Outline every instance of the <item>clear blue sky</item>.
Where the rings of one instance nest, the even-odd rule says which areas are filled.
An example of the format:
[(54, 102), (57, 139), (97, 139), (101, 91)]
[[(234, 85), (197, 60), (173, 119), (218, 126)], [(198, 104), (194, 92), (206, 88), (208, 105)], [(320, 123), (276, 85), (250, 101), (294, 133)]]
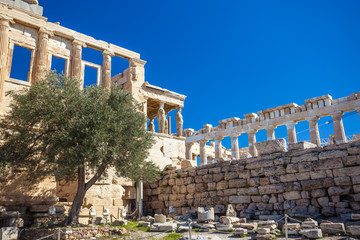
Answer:
[[(305, 99), (330, 93), (335, 98), (343, 97), (360, 90), (360, 1), (302, 0), (296, 1), (282, 0), (245, 1), (239, 0), (217, 1), (213, 0), (195, 1), (150, 1), (146, 0), (130, 1), (109, 0), (105, 1), (58, 1), (40, 0), (40, 5), (44, 7), (44, 16), (54, 23), (59, 21), (61, 25), (134, 51), (140, 53), (142, 59), (146, 60), (146, 81), (156, 85), (188, 96), (183, 111), (185, 128), (199, 129), (206, 123), (217, 125), (219, 120), (235, 116), (243, 118), (244, 114), (293, 102), (302, 105)], [(344, 119), (346, 134), (360, 133), (360, 122), (358, 114)], [(119, 71), (113, 69), (112, 76), (123, 71), (123, 62), (114, 59), (114, 65)], [(327, 125), (320, 128), (324, 138), (332, 131), (332, 126)], [(96, 58), (90, 53), (84, 56), (95, 62), (103, 60), (100, 53)], [(276, 131), (277, 137), (285, 137), (285, 127), (279, 127)], [(304, 130), (308, 127), (307, 123), (298, 123), (298, 131)], [(240, 145), (247, 145), (246, 135), (240, 137)], [(265, 131), (259, 131), (257, 140), (264, 140)], [(305, 132), (299, 139), (304, 140), (309, 139), (308, 134)], [(321, 119), (321, 123), (330, 119)]]

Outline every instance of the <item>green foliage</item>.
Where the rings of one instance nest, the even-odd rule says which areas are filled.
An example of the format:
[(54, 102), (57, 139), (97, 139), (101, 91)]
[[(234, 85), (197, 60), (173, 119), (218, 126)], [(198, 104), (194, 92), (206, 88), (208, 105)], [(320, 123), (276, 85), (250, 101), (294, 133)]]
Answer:
[(246, 183), (245, 186), (245, 188), (250, 188), (250, 184), (248, 183)]
[(166, 236), (161, 239), (163, 240), (176, 240), (182, 237), (183, 237), (183, 235), (175, 233), (170, 233), (172, 234), (169, 234)]
[(171, 185), (167, 184), (163, 184), (162, 187), (165, 188), (169, 187)]
[(175, 177), (176, 178), (181, 178), (181, 176), (178, 172)]
[(284, 169), (286, 169), (288, 165), (287, 163), (283, 163), (282, 165)]
[(153, 163), (143, 161), (148, 155), (148, 150), (153, 144), (152, 135), (146, 132), (145, 127), (146, 120), (145, 116), (140, 110), (140, 106), (127, 91), (116, 85), (112, 86), (111, 90), (105, 89), (99, 86), (90, 86), (81, 91), (79, 81), (60, 75), (55, 72), (50, 72), (46, 79), (37, 82), (28, 89), (9, 93), (13, 99), (10, 112), (3, 121), (3, 127), (1, 132), (4, 142), (0, 149), (0, 172), (7, 174), (5, 170), (11, 171), (17, 168), (25, 168), (28, 175), (29, 180), (39, 180), (47, 176), (55, 176), (57, 180), (76, 180), (78, 168), (86, 168), (88, 173), (96, 173), (101, 165), (105, 168), (114, 167), (118, 175), (135, 180), (153, 181), (158, 177), (159, 171)]

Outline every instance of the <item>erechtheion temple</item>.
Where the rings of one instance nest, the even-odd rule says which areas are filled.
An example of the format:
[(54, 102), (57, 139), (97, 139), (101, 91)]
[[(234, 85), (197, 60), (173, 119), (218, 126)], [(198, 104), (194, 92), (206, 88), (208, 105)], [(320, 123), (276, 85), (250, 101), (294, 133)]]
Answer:
[[(360, 211), (360, 168), (356, 165), (360, 163), (360, 145), (350, 146), (346, 137), (342, 119), (344, 113), (354, 111), (360, 112), (360, 92), (336, 99), (326, 95), (305, 100), (304, 106), (292, 103), (244, 115), (243, 119), (235, 117), (219, 121), (219, 125), (215, 127), (206, 123), (203, 130), (183, 129), (183, 121), (182, 111), (186, 96), (151, 84), (145, 81), (145, 61), (140, 58), (140, 54), (64, 27), (57, 23), (48, 22), (36, 0), (0, 0), (0, 115), (6, 114), (11, 99), (4, 93), (8, 91), (28, 87), (52, 68), (53, 57), (64, 59), (65, 75), (84, 80), (84, 70), (87, 65), (97, 70), (97, 83), (108, 89), (114, 83), (122, 85), (139, 102), (143, 104), (143, 110), (148, 118), (148, 130), (156, 137), (156, 142), (150, 151), (149, 161), (156, 163), (160, 168), (169, 170), (159, 182), (146, 186), (145, 194), (146, 206), (149, 212), (167, 213), (170, 206), (174, 206), (179, 214), (198, 206), (235, 204), (238, 211), (244, 210), (253, 203), (260, 209), (273, 209), (286, 210), (282, 204), (302, 206), (304, 211), (321, 211), (329, 215), (350, 209)], [(0, 186), (0, 205), (10, 210), (20, 211), (27, 225), (41, 223), (51, 205), (69, 207), (77, 187), (73, 184), (58, 182), (50, 178), (35, 186), (25, 183), (20, 174), (18, 178), (10, 181), (3, 180)], [(119, 217), (121, 210), (132, 211), (136, 200), (136, 186), (133, 182), (117, 177), (110, 172), (109, 176), (98, 181), (86, 194), (80, 218), (81, 222), (88, 223), (90, 215), (89, 210), (93, 208), (100, 217), (107, 208), (112, 216)], [(12, 79), (13, 50), (17, 46), (31, 51), (30, 65), (24, 66), (29, 71), (26, 79)], [(318, 118), (330, 115), (333, 119), (334, 133), (326, 150), (322, 147), (318, 126)], [(337, 188), (329, 197), (340, 196), (331, 200), (323, 206), (319, 207), (315, 200), (297, 201), (303, 199), (317, 199), (321, 197), (328, 197), (328, 193), (311, 196), (313, 189), (325, 189), (338, 186), (345, 190), (341, 193)], [(297, 143), (296, 124), (302, 121), (309, 122), (310, 143)], [(103, 55), (103, 66), (83, 60), (82, 52), (85, 47), (100, 51)], [(128, 60), (129, 66), (126, 70), (120, 73), (110, 65), (115, 56)], [(281, 125), (287, 126), (287, 141), (275, 138), (275, 128)], [(256, 132), (266, 128), (268, 141), (256, 143)], [(238, 136), (244, 133), (248, 134), (248, 146), (239, 148)], [(167, 117), (170, 111), (176, 111), (176, 131), (171, 131), (171, 119)], [(231, 149), (227, 149), (220, 144), (224, 137), (231, 137)], [(319, 180), (323, 179), (322, 184), (314, 187), (314, 179)], [(258, 204), (265, 195), (269, 198), (263, 205)], [(350, 203), (337, 206), (338, 201)], [(283, 183), (291, 182), (291, 187), (286, 187)], [(343, 195), (349, 196), (350, 200), (346, 200)], [(198, 168), (197, 159), (198, 155), (200, 160)], [(356, 142), (357, 135), (351, 141)], [(331, 156), (330, 150), (335, 151)]]

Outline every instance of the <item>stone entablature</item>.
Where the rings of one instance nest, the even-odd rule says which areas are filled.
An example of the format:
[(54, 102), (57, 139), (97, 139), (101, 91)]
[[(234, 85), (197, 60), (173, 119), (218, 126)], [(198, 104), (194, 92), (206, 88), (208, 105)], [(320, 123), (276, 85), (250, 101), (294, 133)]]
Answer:
[(360, 106), (360, 91), (349, 96), (333, 100), (330, 95), (326, 95), (305, 100), (306, 104), (300, 106), (294, 103), (292, 103), (264, 110), (258, 112), (258, 114), (254, 113), (245, 114), (243, 119), (235, 117), (219, 121), (219, 125), (215, 127), (206, 123), (203, 129), (196, 131), (192, 129), (185, 129), (186, 143), (189, 149), (191, 143), (198, 142), (207, 142), (210, 140), (221, 141), (222, 138), (230, 136), (232, 140), (233, 159), (239, 159), (237, 137), (243, 133), (247, 133), (249, 140), (249, 153), (253, 156), (258, 156), (254, 145), (256, 141), (256, 132), (261, 129), (266, 129), (267, 133), (267, 140), (275, 140), (275, 133), (274, 131), (277, 126), (283, 125), (287, 125), (288, 143), (297, 143), (295, 127), (296, 123), (302, 121), (309, 121), (310, 141), (320, 147), (321, 144), (317, 121), (320, 117), (329, 116), (333, 117), (334, 133), (335, 141), (337, 144), (346, 142), (346, 138), (342, 120), (343, 113), (355, 110), (359, 112)]
[(186, 215), (189, 211), (196, 211), (198, 207), (215, 207), (215, 214), (224, 215), (228, 204), (232, 204), (242, 217), (246, 216), (255, 217), (261, 215), (272, 215), (296, 214), (330, 217), (338, 215), (360, 211), (360, 140), (346, 144), (318, 147), (307, 149), (297, 148), (288, 152), (281, 152), (240, 160), (234, 160), (183, 169), (173, 170), (163, 172), (162, 177), (159, 181), (146, 185), (145, 195), (144, 199), (146, 208), (150, 213), (168, 214), (169, 208), (174, 207), (176, 215)]

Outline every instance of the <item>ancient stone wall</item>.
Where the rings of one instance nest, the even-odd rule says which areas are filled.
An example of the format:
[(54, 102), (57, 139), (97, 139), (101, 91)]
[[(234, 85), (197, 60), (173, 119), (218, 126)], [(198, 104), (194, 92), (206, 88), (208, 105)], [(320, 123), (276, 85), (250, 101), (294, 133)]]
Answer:
[(346, 144), (336, 145), (276, 153), (240, 160), (228, 161), (191, 168), (163, 172), (161, 180), (145, 186), (145, 207), (149, 213), (160, 213), (167, 214), (171, 205), (175, 210), (176, 214), (186, 215), (189, 209), (193, 211), (198, 207), (215, 207), (215, 213), (224, 215), (227, 204), (232, 204), (236, 210), (240, 212), (240, 216), (250, 216), (291, 213), (300, 213), (321, 214), (326, 217), (352, 212), (360, 210), (360, 140)]

